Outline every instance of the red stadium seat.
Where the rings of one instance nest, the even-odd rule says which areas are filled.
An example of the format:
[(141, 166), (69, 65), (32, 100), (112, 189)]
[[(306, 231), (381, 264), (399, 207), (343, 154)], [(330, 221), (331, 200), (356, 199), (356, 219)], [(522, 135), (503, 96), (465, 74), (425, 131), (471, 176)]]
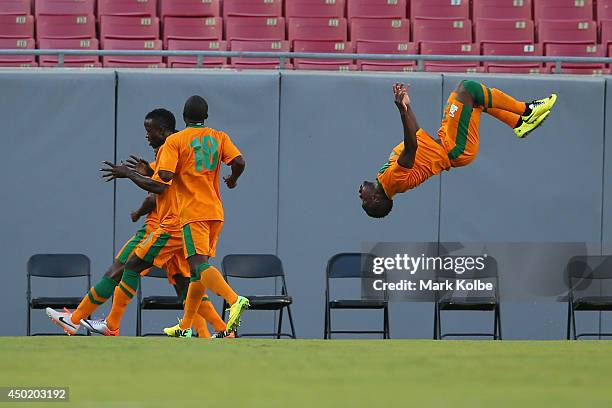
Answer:
[(162, 21), (167, 16), (199, 17), (215, 17), (220, 15), (220, 0), (214, 0), (204, 1), (200, 0), (161, 0), (160, 4)]
[(410, 20), (403, 19), (378, 19), (356, 18), (351, 20), (351, 31), (350, 35), (351, 41), (386, 41), (409, 42), (410, 38)]
[[(103, 67), (165, 67), (160, 56), (103, 56)], [(103, 49), (110, 50), (162, 50), (162, 42), (159, 40), (147, 40), (125, 39), (105, 39), (102, 43)]]
[(440, 18), (445, 19), (468, 20), (470, 17), (470, 13), (469, 0), (410, 0), (410, 14), (412, 18)]
[(355, 71), (357, 68), (355, 64), (347, 64), (329, 63), (325, 63), (319, 60), (319, 62), (304, 62), (294, 65), (295, 70), (304, 70), (327, 71)]
[(593, 21), (567, 21), (561, 20), (557, 21), (543, 20), (538, 23), (538, 42), (543, 44), (552, 43), (582, 43), (591, 44), (597, 42), (597, 24)]
[[(169, 39), (167, 49), (170, 50), (184, 50), (227, 51), (227, 45), (225, 41), (192, 40)], [(195, 68), (197, 65), (197, 56), (174, 56), (172, 57), (168, 57), (168, 68)], [(217, 67), (224, 67), (227, 63), (227, 58), (223, 57), (205, 57), (202, 61), (202, 66), (206, 68)]]
[[(35, 56), (21, 55), (0, 55), (0, 66), (17, 66), (26, 65), (33, 66), (30, 64), (35, 64)], [(35, 49), (35, 44), (33, 38), (25, 39), (16, 39), (2, 38), (0, 41), (0, 49)]]
[[(545, 55), (550, 56), (564, 56), (587, 57), (605, 57), (605, 47), (594, 44), (547, 44), (545, 47)], [(563, 69), (568, 69), (577, 70), (577, 73), (587, 73), (585, 74), (601, 73), (605, 67), (605, 63), (579, 63), (565, 62), (561, 65)], [(546, 63), (546, 66), (550, 72), (554, 72), (555, 63)]]
[(522, 20), (532, 20), (532, 0), (478, 0), (473, 2), (473, 20), (476, 21), (480, 19), (499, 19)]
[[(273, 41), (269, 40), (251, 41), (234, 40), (230, 42), (230, 51), (237, 51), (270, 52), (290, 52), (290, 46), (288, 41)], [(279, 59), (273, 58), (256, 58), (232, 57), (230, 59), (230, 63), (233, 68), (250, 69), (265, 69), (271, 67), (276, 67), (279, 63)], [(288, 59), (286, 63), (290, 62)]]
[(47, 38), (66, 39), (88, 39), (96, 37), (96, 32), (95, 17), (92, 15), (85, 15), (81, 16), (73, 15), (40, 15), (37, 20), (37, 39)]
[[(97, 39), (53, 39), (43, 38), (38, 41), (38, 47), (41, 49), (88, 49), (97, 50), (99, 47), (99, 43)], [(100, 65), (98, 56), (74, 56), (64, 55), (64, 66), (73, 66), (92, 67)], [(58, 65), (58, 56), (54, 55), (44, 55), (39, 57), (40, 65), (42, 67), (52, 67)]]
[(330, 41), (347, 41), (347, 21), (343, 18), (338, 19), (334, 18), (330, 19), (326, 18), (293, 18), (289, 20), (288, 33), (288, 38), (290, 42), (297, 40)]
[[(420, 45), (420, 53), (423, 55), (479, 55), (478, 47), (474, 44), (469, 43), (431, 42), (422, 42)], [(479, 72), (480, 62), (452, 61), (424, 61), (425, 71), (442, 72), (448, 71), (453, 72)]]
[(283, 17), (276, 17), (272, 18), (266, 17), (229, 17), (224, 20), (225, 30), (225, 38), (227, 41), (236, 40), (273, 40), (280, 41), (285, 39), (285, 21)]
[(34, 34), (34, 20), (33, 16), (17, 15), (0, 15), (0, 38), (33, 38)]
[[(320, 41), (310, 41), (298, 40), (293, 43), (293, 52), (300, 52), (333, 53), (353, 53), (353, 46), (350, 42)], [(295, 58), (293, 62), (302, 66), (310, 64), (315, 64), (332, 65), (336, 66), (341, 65), (351, 65), (354, 61), (351, 59), (319, 59)]]
[(100, 19), (100, 37), (103, 43), (105, 39), (109, 38), (118, 39), (122, 39), (155, 40), (159, 38), (159, 22), (158, 18), (131, 16), (102, 16)]
[(482, 19), (475, 22), (475, 42), (480, 43), (514, 43), (531, 44), (535, 42), (534, 31), (534, 25), (532, 20), (496, 20)]
[(249, 16), (272, 17), (283, 17), (282, 8), (282, 0), (223, 0), (223, 17), (234, 16)]
[[(484, 43), (482, 46), (482, 55), (500, 56), (542, 56), (542, 47), (538, 44), (503, 43)], [(539, 73), (542, 69), (542, 63), (536, 62), (484, 62), (484, 66), (487, 72), (506, 73)]]
[(350, 19), (357, 17), (368, 18), (396, 18), (403, 19), (407, 17), (407, 4), (406, 0), (347, 0), (347, 17)]
[(116, 15), (119, 16), (146, 16), (155, 17), (157, 14), (157, 0), (98, 0), (98, 16)]
[[(418, 54), (418, 49), (417, 44), (413, 43), (392, 41), (388, 42), (357, 42), (356, 52), (362, 54), (396, 54), (411, 55)], [(365, 71), (414, 71), (416, 68), (416, 61), (376, 60), (357, 60), (358, 69)]]
[(16, 61), (2, 62), (0, 60), (0, 67), (16, 67), (25, 68), (38, 67), (38, 64), (35, 62), (20, 62)]
[(35, 0), (35, 12), (37, 19), (39, 15), (94, 15), (94, 0), (82, 0), (78, 1), (72, 0)]
[(536, 21), (541, 20), (573, 20), (578, 21), (593, 20), (593, 4), (592, 0), (536, 0), (534, 3), (534, 18)]
[(285, 0), (285, 14), (286, 18), (299, 17), (316, 17), (339, 18), (344, 17), (345, 4), (345, 0)]
[(166, 17), (163, 24), (164, 30), (163, 35), (164, 45), (167, 46), (169, 39), (194, 40), (221, 40), (223, 31), (223, 21), (221, 17)]
[[(561, 68), (561, 74), (580, 75), (610, 75), (610, 69), (602, 68), (604, 69), (582, 68)], [(555, 68), (551, 66), (550, 73), (555, 73)]]
[(612, 20), (612, 0), (597, 0), (597, 20), (601, 22), (608, 20)]
[(612, 44), (612, 21), (606, 20), (600, 22), (601, 34), (601, 44), (605, 47), (609, 46), (608, 45), (608, 44)]
[(413, 21), (413, 41), (419, 43), (424, 41), (431, 42), (450, 42), (454, 43), (458, 42), (467, 43), (472, 43), (472, 26), (469, 20), (417, 19)]
[(0, 15), (31, 15), (31, 4), (30, 0), (0, 0)]

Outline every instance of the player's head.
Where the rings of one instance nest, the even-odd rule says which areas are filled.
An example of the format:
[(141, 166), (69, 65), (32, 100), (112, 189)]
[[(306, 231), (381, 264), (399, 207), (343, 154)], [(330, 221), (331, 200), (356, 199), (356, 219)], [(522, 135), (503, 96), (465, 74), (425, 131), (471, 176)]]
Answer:
[(144, 125), (147, 139), (151, 147), (155, 149), (164, 144), (165, 140), (170, 134), (175, 133), (176, 124), (176, 120), (173, 114), (169, 111), (162, 108), (151, 110), (145, 117)]
[(189, 97), (185, 103), (183, 113), (183, 119), (187, 125), (194, 124), (203, 124), (208, 117), (208, 105), (205, 99), (197, 95)]
[(388, 198), (381, 188), (377, 188), (376, 184), (368, 181), (364, 181), (359, 188), (359, 196), (362, 202), (362, 207), (368, 216), (375, 218), (383, 218), (392, 210), (393, 204), (393, 200)]

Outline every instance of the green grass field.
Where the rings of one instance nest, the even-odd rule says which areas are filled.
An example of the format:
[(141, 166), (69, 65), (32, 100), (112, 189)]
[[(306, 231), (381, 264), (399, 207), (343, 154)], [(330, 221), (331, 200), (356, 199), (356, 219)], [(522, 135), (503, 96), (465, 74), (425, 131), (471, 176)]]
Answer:
[(70, 386), (70, 403), (0, 404), (4, 406), (152, 407), (207, 406), (258, 407), (519, 407), (612, 407), (612, 342), (585, 341), (579, 342), (408, 341), (348, 340), (323, 341), (319, 340), (213, 340), (153, 338), (57, 337), (0, 337), (0, 386)]

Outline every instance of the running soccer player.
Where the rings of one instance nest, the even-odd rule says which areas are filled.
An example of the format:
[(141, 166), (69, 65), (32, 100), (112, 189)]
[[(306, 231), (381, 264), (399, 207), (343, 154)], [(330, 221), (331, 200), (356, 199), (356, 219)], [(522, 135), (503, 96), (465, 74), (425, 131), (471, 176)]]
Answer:
[[(158, 208), (161, 214), (160, 201), (168, 200), (164, 203), (170, 208), (178, 204), (178, 212), (182, 229), (181, 248), (190, 265), (191, 280), (185, 304), (184, 318), (173, 329), (172, 335), (179, 337), (191, 337), (193, 320), (207, 286), (221, 296), (231, 305), (229, 317), (225, 332), (218, 333), (217, 337), (223, 337), (233, 333), (239, 323), (241, 314), (248, 306), (248, 299), (238, 296), (225, 281), (217, 269), (208, 263), (210, 257), (215, 255), (216, 245), (223, 222), (223, 213), (218, 186), (221, 160), (232, 167), (232, 174), (224, 179), (229, 188), (234, 188), (245, 166), (244, 159), (226, 134), (204, 127), (203, 123), (208, 116), (208, 107), (203, 98), (194, 96), (186, 102), (183, 114), (187, 129), (170, 136), (159, 151), (152, 179), (144, 177), (124, 165), (114, 165), (109, 162), (104, 176), (111, 180), (115, 178), (128, 178), (140, 187), (158, 195)], [(172, 227), (172, 231), (158, 231), (152, 239), (138, 247), (126, 266), (126, 271), (147, 267), (152, 259), (176, 250), (178, 244), (175, 236), (177, 219), (170, 222), (162, 220), (162, 227)]]
[[(151, 193), (164, 194), (171, 190), (175, 191), (178, 199), (180, 224), (182, 228), (184, 244), (184, 254), (189, 263), (191, 276), (183, 317), (176, 326), (163, 330), (167, 335), (178, 337), (190, 337), (193, 320), (198, 307), (198, 303), (207, 287), (224, 298), (230, 306), (230, 313), (225, 332), (217, 333), (218, 338), (234, 332), (240, 322), (240, 316), (249, 304), (248, 299), (237, 295), (223, 278), (218, 270), (209, 263), (210, 258), (215, 256), (217, 243), (223, 223), (224, 217), (219, 188), (220, 162), (231, 166), (231, 175), (223, 178), (229, 189), (235, 188), (238, 180), (245, 167), (244, 159), (227, 134), (204, 126), (204, 122), (208, 117), (208, 106), (205, 100), (199, 96), (191, 96), (185, 104), (182, 116), (188, 128), (169, 137), (158, 157), (155, 172), (147, 188)], [(124, 175), (127, 169), (117, 167), (112, 170), (119, 176)]]
[(519, 101), (495, 88), (489, 88), (482, 84), (471, 80), (463, 80), (449, 96), (444, 116), (438, 134), (439, 140), (433, 138), (420, 127), (411, 108), (411, 103), (406, 87), (402, 84), (396, 83), (393, 87), (396, 105), (399, 110), (404, 130), (404, 141), (396, 146), (391, 153), (387, 163), (380, 169), (375, 182), (364, 181), (359, 188), (359, 195), (364, 210), (369, 217), (380, 218), (385, 217), (392, 209), (394, 196), (416, 187), (431, 177), (451, 168), (465, 166), (474, 160), (478, 150), (480, 113), (485, 112), (511, 127), (519, 138), (523, 138), (542, 124), (548, 116), (558, 96), (554, 93), (547, 98), (527, 103)]
[[(157, 229), (159, 224), (159, 218), (156, 208), (156, 199), (154, 194), (149, 194), (139, 209), (131, 213), (132, 222), (136, 222), (144, 215), (148, 215), (144, 226), (137, 231), (122, 248), (117, 255), (113, 264), (98, 284), (91, 288), (75, 311), (71, 313), (67, 310), (60, 312), (47, 307), (47, 315), (69, 335), (75, 334), (80, 328), (81, 320), (92, 314), (97, 308), (108, 300), (120, 282), (126, 262), (135, 249), (149, 234)], [(144, 125), (149, 143), (156, 152), (168, 135), (175, 132), (175, 119), (172, 113), (164, 109), (156, 109), (146, 115)], [(174, 287), (179, 298), (184, 299), (186, 295), (189, 275), (187, 262), (180, 256), (170, 260), (161, 267), (166, 271), (169, 281)], [(204, 320), (208, 320), (216, 330), (221, 330), (226, 326), (207, 297), (204, 297), (196, 319), (195, 326), (201, 338), (210, 336)], [(133, 156), (128, 162), (131, 167), (142, 174), (153, 173), (149, 163)], [(146, 275), (149, 269), (141, 271), (141, 275)]]

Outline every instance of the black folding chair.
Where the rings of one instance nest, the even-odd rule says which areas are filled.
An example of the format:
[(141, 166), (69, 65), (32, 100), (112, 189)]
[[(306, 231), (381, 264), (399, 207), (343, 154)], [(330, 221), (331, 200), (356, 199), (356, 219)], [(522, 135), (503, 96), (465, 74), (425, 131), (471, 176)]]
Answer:
[[(330, 288), (330, 279), (364, 279), (363, 271), (371, 271), (371, 266), (373, 262), (373, 255), (357, 253), (340, 253), (333, 256), (328, 262), (326, 270), (325, 315), (324, 339), (331, 339), (332, 334), (382, 334), (384, 339), (390, 338), (388, 302), (387, 296), (385, 291), (382, 299), (331, 299)], [(379, 331), (358, 330), (346, 331), (332, 330), (331, 323), (331, 309), (360, 310), (383, 310), (383, 330)], [(385, 279), (385, 275), (381, 275), (381, 279)]]
[[(572, 335), (574, 340), (587, 336), (607, 337), (612, 336), (612, 333), (602, 332), (600, 327), (598, 332), (577, 333), (575, 311), (612, 311), (612, 290), (610, 290), (611, 295), (605, 295), (601, 293), (605, 291), (602, 285), (607, 281), (612, 279), (612, 255), (605, 256), (578, 256), (570, 259), (567, 270), (570, 284), (568, 302), (567, 335), (567, 339), (570, 340), (570, 329), (572, 329)], [(598, 292), (595, 294), (591, 292)]]
[[(143, 297), (142, 293), (143, 279), (141, 279), (137, 295), (137, 319), (136, 336), (151, 336), (164, 335), (160, 333), (148, 333), (142, 334), (142, 311), (147, 310), (151, 311), (158, 310), (175, 310), (182, 311), (184, 307), (182, 302), (177, 295), (171, 296), (149, 296)], [(163, 270), (154, 266), (146, 276), (153, 278), (167, 278), (167, 273)]]
[[(284, 336), (295, 339), (296, 335), (290, 307), (292, 303), (292, 298), (288, 295), (285, 277), (281, 261), (277, 256), (273, 255), (258, 254), (246, 255), (232, 254), (224, 257), (222, 263), (222, 269), (224, 277), (229, 282), (228, 278), (256, 279), (271, 278), (275, 279), (280, 278), (281, 283), (280, 294), (260, 296), (245, 296), (249, 299), (250, 305), (249, 310), (256, 310), (279, 311), (276, 333), (241, 333), (239, 337), (257, 337), (274, 336), (278, 339)], [(286, 307), (292, 334), (282, 333), (283, 312)], [(225, 321), (225, 311), (228, 306), (224, 300), (222, 318)]]
[[(462, 337), (466, 336), (475, 337), (491, 337), (495, 340), (502, 340), (502, 334), (499, 289), (499, 280), (496, 260), (489, 255), (485, 262), (485, 267), (481, 270), (475, 269), (458, 274), (453, 270), (443, 270), (437, 271), (436, 281), (438, 283), (447, 281), (453, 284), (453, 290), (441, 290), (435, 292), (434, 323), (433, 339), (443, 339), (446, 337)], [(472, 332), (458, 333), (442, 333), (441, 322), (441, 311), (494, 311), (494, 326), (493, 333), (477, 333)], [(456, 286), (458, 280), (464, 280), (467, 282), (473, 282), (476, 280), (480, 280), (492, 283), (494, 287), (492, 294), (481, 296), (471, 296), (473, 295), (462, 296), (457, 294)]]
[(67, 278), (86, 277), (86, 285), (84, 293), (88, 291), (91, 286), (90, 261), (88, 257), (82, 254), (35, 254), (29, 258), (27, 265), (27, 288), (26, 297), (28, 310), (27, 319), (27, 335), (58, 335), (58, 333), (31, 333), (31, 313), (32, 309), (60, 308), (66, 307), (72, 309), (77, 308), (83, 297), (38, 297), (32, 298), (32, 278)]

